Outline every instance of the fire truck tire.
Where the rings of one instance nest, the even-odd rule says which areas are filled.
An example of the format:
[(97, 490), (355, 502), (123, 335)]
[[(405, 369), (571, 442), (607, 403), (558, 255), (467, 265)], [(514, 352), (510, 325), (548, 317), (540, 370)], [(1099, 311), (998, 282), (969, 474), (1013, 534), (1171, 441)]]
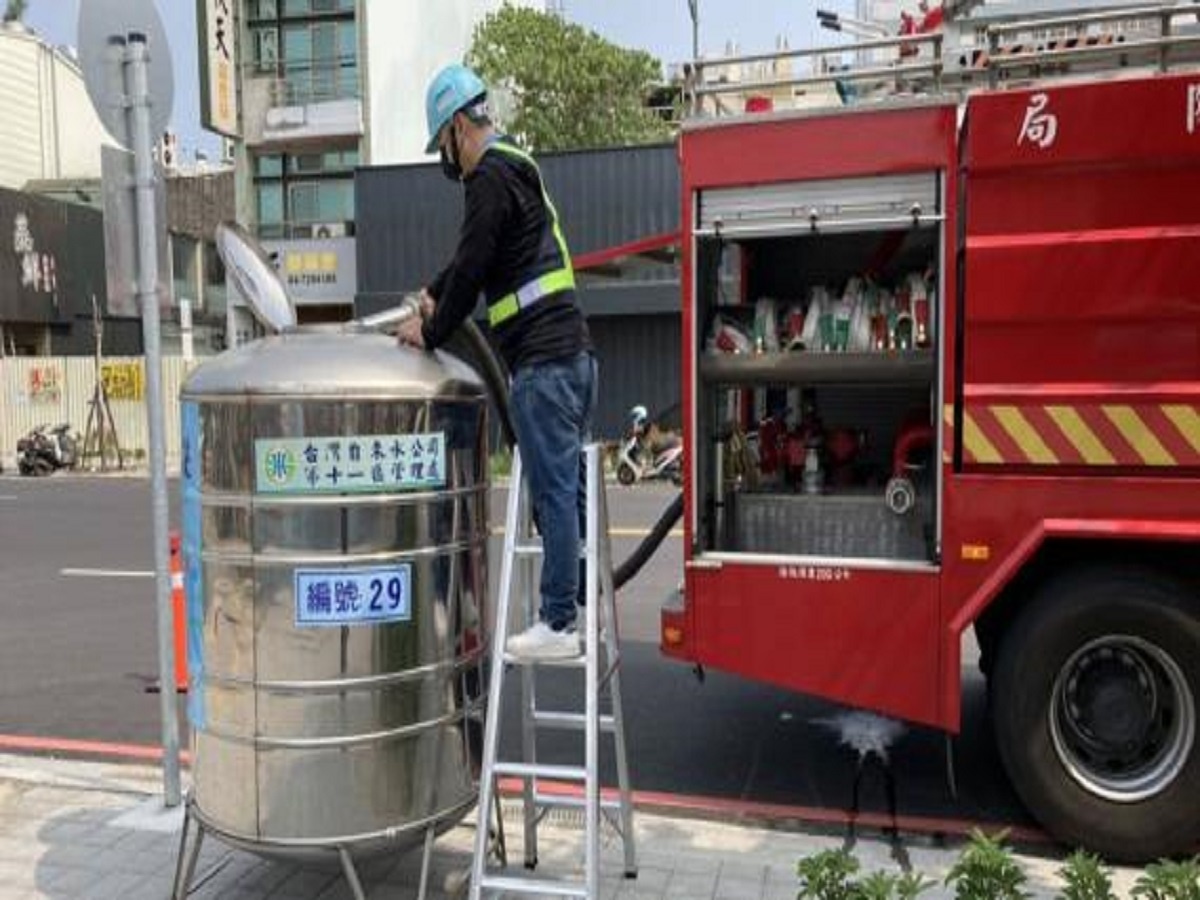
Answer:
[(1097, 567), (1072, 571), (1044, 583), (1001, 639), (991, 693), (993, 719), (1000, 753), (1012, 783), (1028, 808), (1050, 833), (1066, 844), (1086, 847), (1116, 862), (1139, 862), (1193, 850), (1200, 837), (1200, 672), (1200, 610), (1195, 596), (1183, 585), (1155, 571), (1138, 568)]

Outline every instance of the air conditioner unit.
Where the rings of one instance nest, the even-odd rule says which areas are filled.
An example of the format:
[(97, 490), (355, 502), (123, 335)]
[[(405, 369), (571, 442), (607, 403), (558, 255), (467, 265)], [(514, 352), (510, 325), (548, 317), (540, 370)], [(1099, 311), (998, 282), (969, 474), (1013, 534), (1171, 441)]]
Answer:
[(312, 227), (312, 234), (315, 239), (322, 239), (346, 237), (346, 223), (340, 221), (329, 223), (314, 223)]

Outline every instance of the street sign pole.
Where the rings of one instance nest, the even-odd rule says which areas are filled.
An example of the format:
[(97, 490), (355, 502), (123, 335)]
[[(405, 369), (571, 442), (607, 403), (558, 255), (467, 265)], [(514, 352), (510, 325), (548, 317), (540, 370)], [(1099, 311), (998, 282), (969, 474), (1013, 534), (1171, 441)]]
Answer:
[(124, 57), (124, 80), (131, 147), (134, 157), (134, 187), (136, 199), (137, 293), (141, 313), (146, 371), (146, 402), (149, 440), (156, 602), (165, 807), (176, 807), (181, 801), (179, 721), (175, 685), (175, 669), (168, 533), (169, 529), (164, 430), (164, 409), (162, 388), (155, 185), (151, 104), (147, 70), (150, 55), (145, 34), (131, 31), (127, 36)]

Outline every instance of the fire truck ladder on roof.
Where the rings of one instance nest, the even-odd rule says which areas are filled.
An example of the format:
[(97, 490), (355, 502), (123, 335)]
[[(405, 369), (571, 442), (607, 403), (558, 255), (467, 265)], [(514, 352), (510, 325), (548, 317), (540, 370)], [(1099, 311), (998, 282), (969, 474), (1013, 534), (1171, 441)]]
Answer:
[[(1200, 6), (1192, 2), (1162, 4), (1144, 3), (1061, 15), (989, 16), (987, 6), (977, 3), (958, 3), (955, 9), (976, 15), (950, 20), (943, 31), (870, 39), (842, 45), (693, 61), (686, 69), (685, 93), (692, 117), (741, 114), (723, 99), (788, 93), (794, 100), (813, 90), (836, 85), (841, 103), (860, 101), (880, 102), (899, 97), (954, 95), (970, 90), (1002, 87), (1016, 79), (1027, 82), (1054, 78), (1096, 76), (1122, 69), (1169, 70), (1175, 66), (1200, 63)], [(780, 75), (743, 81), (738, 71), (749, 65)], [(806, 70), (794, 75), (787, 71), (795, 62)], [(858, 64), (841, 64), (847, 57), (856, 57)]]
[[(586, 478), (586, 606), (580, 612), (585, 628), (584, 654), (570, 659), (527, 661), (506, 652), (510, 606), (514, 592), (521, 591), (525, 624), (536, 622), (537, 562), (542, 555), (541, 542), (532, 535), (529, 490), (523, 474), (519, 448), (514, 454), (506, 517), (505, 542), (491, 658), (491, 672), (477, 819), (481, 824), (490, 821), (492, 804), (497, 801), (497, 778), (507, 776), (523, 782), (525, 867), (532, 870), (538, 865), (537, 825), (552, 808), (584, 809), (584, 871), (582, 881), (505, 875), (487, 868), (487, 828), (477, 829), (470, 890), (471, 900), (499, 894), (599, 898), (600, 827), (606, 819), (623, 839), (625, 877), (636, 878), (636, 854), (620, 690), (620, 655), (607, 509), (599, 444), (589, 444), (584, 451)], [(536, 673), (539, 668), (580, 669), (584, 672), (585, 712), (549, 711), (536, 704)], [(505, 669), (510, 665), (521, 666), (523, 759), (509, 762), (497, 760)], [(584, 732), (584, 766), (538, 764), (536, 741), (539, 728)], [(613, 736), (619, 789), (614, 799), (601, 798), (599, 783), (599, 738), (602, 731)], [(583, 784), (583, 795), (551, 791), (541, 780)], [(602, 693), (611, 703), (611, 713), (601, 713)]]

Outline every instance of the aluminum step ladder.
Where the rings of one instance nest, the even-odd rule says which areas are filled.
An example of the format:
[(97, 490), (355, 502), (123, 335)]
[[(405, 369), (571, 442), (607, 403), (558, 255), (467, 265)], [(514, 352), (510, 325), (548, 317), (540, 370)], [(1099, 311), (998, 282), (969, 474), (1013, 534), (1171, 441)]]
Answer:
[[(493, 803), (498, 803), (498, 779), (508, 777), (523, 781), (525, 868), (534, 871), (538, 862), (537, 827), (544, 816), (555, 807), (584, 810), (584, 876), (581, 881), (507, 874), (488, 868), (487, 828), (477, 829), (469, 898), (525, 895), (588, 898), (599, 898), (600, 827), (608, 820), (623, 840), (625, 877), (636, 878), (636, 853), (620, 689), (620, 655), (606, 499), (600, 445), (588, 444), (583, 451), (586, 478), (586, 530), (583, 557), (586, 561), (586, 606), (577, 620), (584, 633), (584, 655), (568, 660), (525, 661), (506, 652), (511, 603), (514, 593), (523, 598), (524, 623), (536, 622), (539, 593), (536, 575), (543, 548), (532, 532), (530, 499), (518, 450), (514, 452), (511, 483), (506, 514), (504, 552), (491, 658), (491, 670), (477, 821), (490, 822)], [(583, 670), (584, 712), (547, 710), (537, 706), (536, 675), (543, 668)], [(497, 760), (506, 669), (518, 667), (521, 677), (521, 720), (523, 759), (516, 761)], [(537, 762), (537, 734), (544, 729), (583, 732), (585, 757), (582, 766), (548, 765)], [(616, 798), (601, 798), (599, 780), (600, 733), (612, 736), (619, 787)], [(583, 795), (542, 791), (541, 780), (582, 785)], [(602, 693), (610, 700), (611, 712), (601, 713)]]

